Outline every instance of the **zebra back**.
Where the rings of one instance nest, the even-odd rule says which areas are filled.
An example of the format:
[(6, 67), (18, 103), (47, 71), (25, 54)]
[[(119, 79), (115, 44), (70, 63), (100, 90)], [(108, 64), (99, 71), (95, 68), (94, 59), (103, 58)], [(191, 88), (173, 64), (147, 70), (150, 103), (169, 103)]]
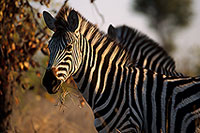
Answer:
[(108, 29), (108, 34), (111, 38), (115, 40), (121, 45), (128, 50), (129, 54), (130, 52), (131, 59), (136, 65), (137, 66), (148, 69), (163, 74), (167, 76), (183, 76), (183, 74), (182, 73), (178, 73), (175, 69), (175, 63), (173, 59), (167, 53), (167, 52), (154, 41), (144, 34), (135, 29), (133, 29), (125, 25), (114, 28), (111, 24)]

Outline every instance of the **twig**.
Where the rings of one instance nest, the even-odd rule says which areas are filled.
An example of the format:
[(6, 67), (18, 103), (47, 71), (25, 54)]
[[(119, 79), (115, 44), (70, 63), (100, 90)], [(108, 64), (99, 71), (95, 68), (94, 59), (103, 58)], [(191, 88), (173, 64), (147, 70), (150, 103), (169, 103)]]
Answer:
[(102, 21), (102, 26), (105, 22), (105, 20), (103, 14), (101, 14), (97, 6), (93, 1), (92, 4), (93, 4), (98, 15), (101, 17)]
[(4, 59), (3, 48), (2, 49), (2, 44), (0, 44), (0, 54), (3, 59)]
[(32, 118), (31, 120), (31, 124), (34, 131), (34, 133), (35, 133), (39, 132), (35, 129)]

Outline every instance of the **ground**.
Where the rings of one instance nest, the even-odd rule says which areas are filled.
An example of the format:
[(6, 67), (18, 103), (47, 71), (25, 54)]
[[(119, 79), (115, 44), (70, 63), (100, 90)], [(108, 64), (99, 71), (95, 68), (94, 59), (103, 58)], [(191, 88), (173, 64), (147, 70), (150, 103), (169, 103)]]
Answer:
[[(15, 99), (15, 107), (13, 112), (12, 119), (13, 132), (20, 133), (75, 133), (95, 133), (96, 131), (93, 123), (94, 119), (92, 112), (90, 109), (87, 104), (81, 106), (79, 98), (76, 97), (78, 96), (70, 96), (72, 97), (67, 96), (64, 106), (56, 105), (58, 102), (58, 96), (50, 97), (44, 97), (35, 93), (31, 91), (28, 91), (23, 94), (17, 95)], [(46, 94), (47, 96), (50, 94)]]

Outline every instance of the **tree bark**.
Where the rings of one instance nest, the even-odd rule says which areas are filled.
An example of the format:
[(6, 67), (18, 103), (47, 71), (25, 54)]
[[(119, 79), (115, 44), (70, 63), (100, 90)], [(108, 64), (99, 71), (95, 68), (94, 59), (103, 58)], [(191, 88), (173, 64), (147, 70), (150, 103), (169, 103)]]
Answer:
[(3, 73), (0, 78), (0, 133), (5, 133), (11, 131), (12, 128), (10, 120), (11, 118), (13, 103), (13, 88), (10, 83), (10, 81), (3, 80)]

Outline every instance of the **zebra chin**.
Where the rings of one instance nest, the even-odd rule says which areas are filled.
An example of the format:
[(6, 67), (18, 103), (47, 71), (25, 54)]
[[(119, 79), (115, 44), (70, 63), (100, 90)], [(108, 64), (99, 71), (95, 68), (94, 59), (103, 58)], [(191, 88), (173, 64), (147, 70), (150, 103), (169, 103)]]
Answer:
[(45, 87), (49, 94), (54, 94), (58, 92), (59, 88), (59, 87), (61, 84), (61, 80), (57, 79), (52, 70), (51, 69), (47, 69), (43, 78), (43, 79), (42, 83), (44, 87)]

